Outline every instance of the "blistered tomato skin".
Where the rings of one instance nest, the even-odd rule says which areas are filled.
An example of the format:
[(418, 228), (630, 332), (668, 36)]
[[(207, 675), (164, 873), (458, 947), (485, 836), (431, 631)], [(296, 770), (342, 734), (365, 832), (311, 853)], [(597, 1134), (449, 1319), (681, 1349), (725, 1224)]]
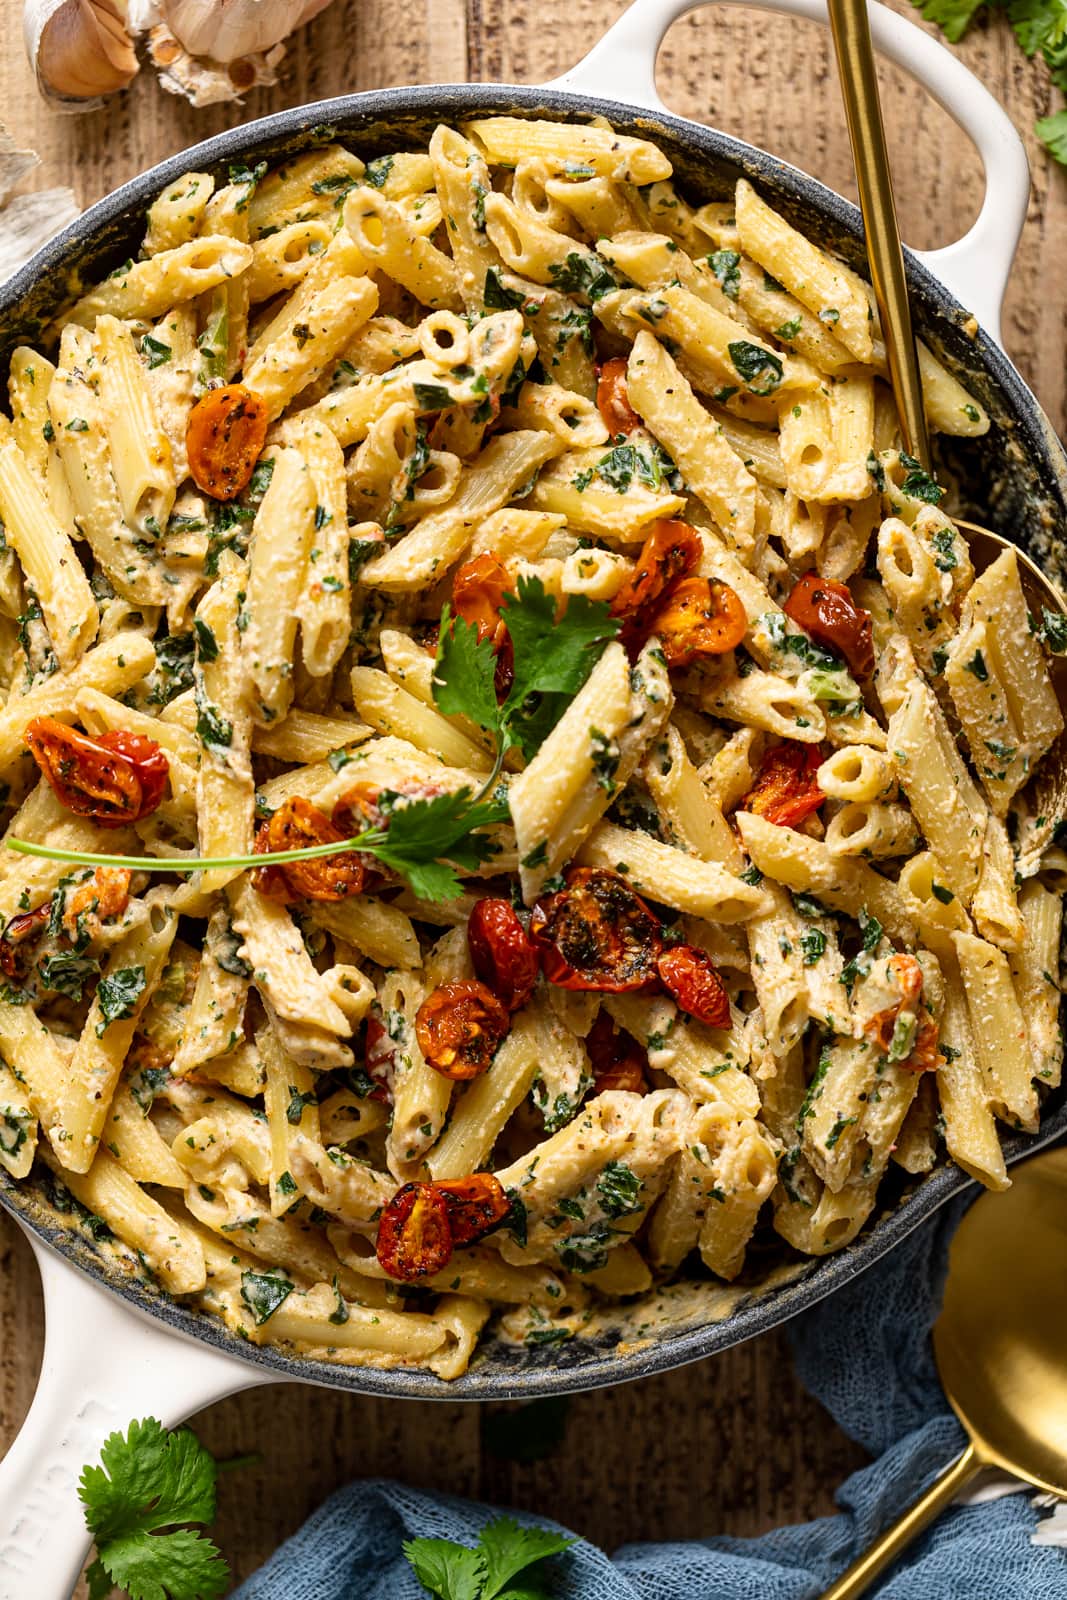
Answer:
[[(262, 895), (287, 901), (304, 899), (335, 902), (363, 892), (367, 875), (366, 861), (358, 852), (350, 851), (328, 856), (284, 863), (272, 863), (254, 870), (252, 884)], [(301, 796), (288, 798), (257, 832), (254, 847), (255, 854), (301, 849), (328, 843), (339, 843), (347, 837), (320, 809)]]
[(91, 738), (49, 716), (34, 717), (25, 728), (26, 742), (38, 766), (66, 810), (94, 819), (102, 828), (117, 828), (140, 820), (157, 810), (165, 789), (170, 764), (159, 745), (150, 738), (116, 729)]
[(597, 386), (597, 408), (612, 440), (621, 434), (628, 435), (641, 425), (641, 419), (630, 404), (627, 383), (627, 362), (625, 358), (617, 357), (604, 362), (599, 371)]
[(455, 1180), (439, 1180), (432, 1185), (436, 1191), (444, 1196), (448, 1207), (453, 1242), (457, 1247), (473, 1243), (501, 1224), (511, 1211), (511, 1203), (500, 1181), (491, 1173), (477, 1173), (468, 1177)]
[(529, 931), (540, 949), (542, 971), (549, 982), (564, 989), (621, 993), (649, 988), (655, 984), (655, 962), (662, 946), (662, 930), (658, 919), (619, 874), (600, 868), (572, 868), (566, 875), (564, 888), (536, 902)]
[(508, 899), (487, 896), (475, 903), (468, 921), (467, 933), (469, 950), (476, 975), (510, 1011), (515, 1012), (529, 1000), (540, 972), (538, 951)]
[(190, 473), (201, 491), (217, 500), (228, 502), (241, 493), (248, 484), (265, 443), (269, 419), (266, 404), (258, 394), (237, 383), (210, 390), (202, 396), (190, 413), (186, 433), (186, 443)]
[(501, 1001), (481, 982), (468, 980), (443, 985), (435, 989), (421, 1004), (416, 1015), (416, 1037), (426, 1062), (445, 1077), (457, 1081), (469, 1081), (487, 1070), (500, 1043), (510, 1030), (510, 1016)]
[(652, 619), (651, 631), (658, 636), (669, 669), (686, 667), (697, 657), (721, 655), (743, 643), (747, 627), (747, 614), (737, 593), (727, 583), (691, 575), (675, 585), (665, 603)]
[(795, 827), (821, 806), (825, 798), (816, 781), (816, 774), (822, 759), (819, 747), (786, 740), (768, 750), (763, 759), (755, 785), (741, 801), (739, 809), (755, 813), (780, 826)]
[(663, 951), (657, 962), (657, 971), (662, 983), (682, 1011), (708, 1026), (717, 1029), (728, 1029), (731, 1024), (729, 997), (720, 977), (707, 953), (693, 946), (677, 945)]
[(391, 1277), (407, 1283), (435, 1274), (447, 1265), (452, 1255), (453, 1239), (447, 1199), (432, 1184), (408, 1183), (401, 1187), (384, 1208), (379, 1223), (376, 1251), (378, 1262)]
[(674, 520), (660, 520), (654, 524), (642, 548), (633, 571), (612, 600), (611, 615), (621, 620), (620, 641), (634, 660), (653, 630), (655, 617), (678, 583), (693, 571), (701, 559), (702, 545), (697, 532), (686, 523)]
[(822, 577), (810, 570), (798, 580), (783, 608), (786, 614), (814, 639), (843, 657), (854, 676), (861, 680), (869, 678), (875, 668), (871, 614), (856, 603), (845, 584)]
[(28, 976), (29, 964), (25, 947), (35, 942), (48, 922), (50, 913), (50, 902), (46, 901), (34, 910), (16, 915), (8, 921), (0, 938), (0, 971), (9, 979), (21, 982)]
[(615, 1090), (643, 1094), (648, 1092), (649, 1084), (646, 1074), (647, 1057), (635, 1040), (623, 1030), (616, 1028), (610, 1015), (602, 1010), (586, 1038), (586, 1047), (593, 1073), (593, 1095)]
[(513, 647), (501, 610), (504, 596), (512, 587), (511, 579), (505, 564), (492, 552), (486, 552), (462, 564), (456, 571), (453, 579), (452, 608), (455, 615), (477, 629), (478, 639), (490, 639), (497, 657), (495, 684), (498, 699), (503, 700), (511, 686), (514, 662)]

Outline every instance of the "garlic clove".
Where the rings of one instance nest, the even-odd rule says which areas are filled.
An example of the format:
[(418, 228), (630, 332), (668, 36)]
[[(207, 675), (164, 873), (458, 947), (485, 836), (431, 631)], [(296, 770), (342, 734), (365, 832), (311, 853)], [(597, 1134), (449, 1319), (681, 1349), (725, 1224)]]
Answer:
[[(323, 10), (331, 0), (148, 0), (149, 8), (159, 14), (151, 20), (160, 22), (169, 30), (189, 55), (226, 65), (250, 56), (263, 55)], [(135, 0), (134, 14), (140, 10)]]
[(248, 55), (225, 64), (210, 59), (191, 56), (167, 28), (161, 25), (152, 29), (148, 36), (149, 56), (159, 75), (161, 87), (168, 92), (183, 97), (196, 108), (226, 102), (240, 102), (241, 96), (251, 89), (277, 84), (277, 66), (285, 55), (285, 46), (279, 43), (266, 52)]
[(131, 38), (126, 30), (124, 0), (26, 0), (24, 7), (24, 36), (28, 55), (42, 93), (62, 109), (89, 110), (87, 102), (127, 86), (139, 69)]

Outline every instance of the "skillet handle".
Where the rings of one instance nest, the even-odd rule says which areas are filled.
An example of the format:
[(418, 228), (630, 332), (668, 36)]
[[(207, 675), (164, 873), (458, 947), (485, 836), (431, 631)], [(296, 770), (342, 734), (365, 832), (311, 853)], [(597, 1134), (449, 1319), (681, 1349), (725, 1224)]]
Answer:
[[(1029, 170), (1023, 143), (1006, 112), (976, 77), (949, 50), (915, 24), (873, 0), (869, 6), (873, 38), (877, 51), (908, 72), (942, 105), (977, 147), (987, 182), (982, 208), (972, 228), (956, 242), (931, 252), (916, 252), (920, 260), (976, 316), (987, 333), (1000, 343), (1000, 311), (1029, 202)], [(669, 27), (682, 15), (713, 0), (636, 0), (582, 60), (547, 87), (634, 103), (658, 112), (667, 111), (655, 87), (655, 57)], [(717, 0), (722, 4), (745, 4), (828, 24), (825, 0)]]
[(200, 1408), (231, 1393), (271, 1379), (225, 1355), (166, 1332), (87, 1279), (34, 1237), (29, 1235), (41, 1272), (45, 1306), (46, 1338), (41, 1375), (26, 1421), (0, 1466), (0, 1600), (68, 1600), (84, 1565), (90, 1543), (76, 1486), (84, 1465), (97, 1462), (103, 1440), (115, 1429), (125, 1430), (131, 1420), (152, 1416), (171, 1427)]

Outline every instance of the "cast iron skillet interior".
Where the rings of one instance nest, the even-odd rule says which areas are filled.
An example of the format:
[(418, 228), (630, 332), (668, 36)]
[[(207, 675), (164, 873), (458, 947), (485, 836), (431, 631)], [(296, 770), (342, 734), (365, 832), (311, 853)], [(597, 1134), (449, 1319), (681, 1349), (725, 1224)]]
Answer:
[[(489, 1334), (465, 1376), (447, 1384), (425, 1371), (364, 1369), (303, 1359), (270, 1347), (252, 1347), (230, 1334), (220, 1322), (114, 1270), (86, 1231), (59, 1217), (38, 1181), (15, 1183), (0, 1168), (0, 1203), (81, 1269), (166, 1326), (284, 1377), (392, 1396), (458, 1399), (522, 1398), (597, 1387), (667, 1370), (751, 1338), (817, 1301), (870, 1265), (971, 1180), (944, 1161), (924, 1178), (912, 1179), (894, 1169), (886, 1176), (874, 1216), (854, 1244), (821, 1260), (796, 1257), (769, 1229), (756, 1236), (741, 1280), (730, 1288), (693, 1278), (673, 1289), (651, 1291), (612, 1315), (597, 1336), (540, 1347), (519, 1347)], [(738, 177), (746, 177), (800, 229), (863, 272), (862, 227), (856, 208), (795, 168), (717, 131), (671, 116), (642, 113), (628, 106), (540, 88), (468, 85), (380, 90), (286, 111), (219, 135), (155, 167), (94, 206), (47, 246), (0, 291), (0, 371), (15, 344), (35, 342), (63, 302), (138, 252), (146, 208), (166, 185), (193, 167), (224, 177), (228, 162), (285, 157), (337, 138), (365, 157), (425, 145), (436, 124), (489, 114), (542, 115), (579, 122), (603, 115), (621, 132), (655, 139), (669, 153), (681, 191), (695, 203), (729, 196)], [(1007, 358), (919, 262), (910, 258), (908, 268), (919, 330), (930, 345), (988, 409), (994, 426), (982, 440), (949, 442), (942, 463), (959, 492), (958, 510), (1011, 536), (1062, 583), (1067, 564), (1067, 459), (1039, 405)], [(1051, 1092), (1038, 1136), (1012, 1135), (1004, 1141), (1008, 1161), (1019, 1159), (1067, 1131), (1067, 1090)]]

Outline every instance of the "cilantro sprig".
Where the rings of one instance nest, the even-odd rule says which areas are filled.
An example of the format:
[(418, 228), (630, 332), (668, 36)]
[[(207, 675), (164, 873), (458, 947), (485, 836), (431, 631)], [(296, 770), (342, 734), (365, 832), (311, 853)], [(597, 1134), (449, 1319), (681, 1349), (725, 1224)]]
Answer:
[(418, 1538), (405, 1542), (402, 1548), (419, 1581), (435, 1600), (551, 1600), (547, 1575), (534, 1569), (548, 1557), (568, 1550), (576, 1541), (549, 1529), (521, 1526), (508, 1517), (498, 1517), (482, 1528), (475, 1548), (444, 1539)]
[(519, 577), (516, 593), (505, 593), (500, 611), (513, 647), (513, 681), (506, 699), (498, 705), (495, 686), (497, 660), (490, 637), (479, 640), (477, 628), (444, 609), (433, 680), (434, 701), (443, 714), (464, 716), (494, 737), (497, 759), (488, 786), (493, 784), (508, 751), (517, 747), (529, 760), (558, 722), (571, 699), (584, 685), (604, 646), (617, 634), (620, 625), (606, 603), (572, 595), (562, 616), (557, 619), (556, 602), (538, 577)]
[(298, 849), (223, 857), (160, 858), (87, 853), (10, 838), (5, 845), (18, 853), (91, 866), (180, 874), (217, 870), (241, 870), (329, 856), (351, 850), (369, 854), (402, 878), (415, 896), (424, 901), (444, 901), (460, 894), (459, 872), (473, 872), (494, 853), (495, 843), (482, 830), (510, 819), (506, 800), (494, 793), (507, 751), (517, 747), (530, 759), (588, 677), (603, 646), (619, 631), (606, 603), (571, 596), (566, 612), (557, 619), (555, 600), (537, 577), (519, 579), (517, 592), (504, 595), (502, 612), (514, 648), (514, 681), (505, 702), (498, 706), (495, 689), (496, 660), (490, 639), (479, 641), (476, 628), (443, 611), (433, 683), (434, 701), (445, 715), (464, 715), (493, 736), (496, 748), (494, 767), (476, 794), (468, 787), (427, 799), (411, 799), (384, 791), (379, 795), (385, 826), (369, 828), (346, 840)]
[(133, 1600), (219, 1600), (230, 1588), (230, 1570), (213, 1541), (183, 1524), (210, 1524), (215, 1518), (217, 1463), (187, 1427), (171, 1432), (153, 1418), (131, 1422), (125, 1435), (115, 1431), (103, 1442), (100, 1465), (84, 1468), (78, 1490), (97, 1552), (86, 1573), (90, 1600), (104, 1600), (118, 1586)]
[[(913, 0), (926, 19), (940, 26), (950, 42), (958, 43), (981, 12), (998, 9), (1006, 14), (1024, 54), (1031, 59), (1040, 54), (1049, 69), (1053, 84), (1062, 94), (1067, 94), (1067, 7), (1062, 0)], [(1067, 166), (1067, 107), (1037, 121), (1034, 129), (1057, 161)]]

